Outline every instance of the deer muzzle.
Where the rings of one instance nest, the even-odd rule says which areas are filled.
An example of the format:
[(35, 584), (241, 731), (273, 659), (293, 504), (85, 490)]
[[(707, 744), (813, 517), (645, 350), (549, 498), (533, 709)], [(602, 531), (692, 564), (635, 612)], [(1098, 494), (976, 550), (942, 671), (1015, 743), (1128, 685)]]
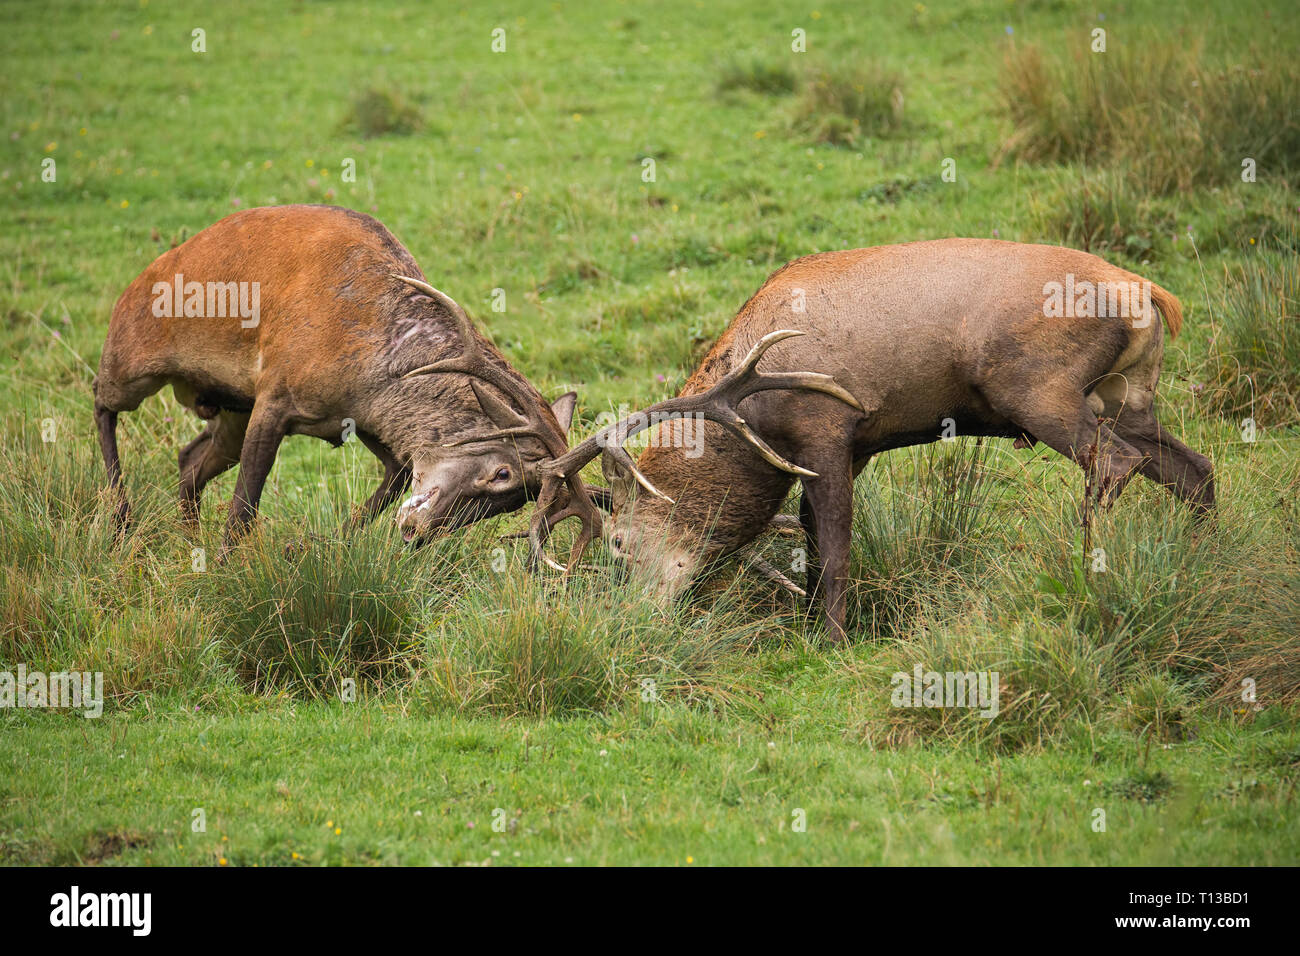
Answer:
[(403, 539), (409, 542), (421, 537), (433, 528), (436, 518), (434, 507), (440, 495), (441, 489), (435, 488), (431, 490), (416, 494), (407, 499), (399, 508), (396, 518), (398, 526), (402, 533)]

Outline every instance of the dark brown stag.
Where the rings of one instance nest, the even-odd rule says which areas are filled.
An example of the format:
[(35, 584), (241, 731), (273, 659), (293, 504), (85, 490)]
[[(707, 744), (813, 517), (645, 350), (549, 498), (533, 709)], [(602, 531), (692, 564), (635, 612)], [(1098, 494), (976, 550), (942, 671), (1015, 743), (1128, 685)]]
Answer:
[[(240, 469), (226, 528), (226, 547), (239, 537), (254, 516), (270, 468), (285, 435), (310, 434), (339, 446), (352, 432), (384, 465), (383, 479), (354, 522), (364, 522), (395, 501), (409, 485), (414, 492), (397, 516), (408, 540), (520, 507), (541, 489), (540, 463), (565, 453), (575, 396), (570, 392), (551, 405), (478, 333), (460, 305), (427, 283), (409, 252), (374, 218), (334, 206), (288, 206), (245, 210), (224, 219), (156, 259), (125, 291), (116, 304), (94, 384), (94, 410), (110, 485), (118, 494), (118, 516), (124, 525), (130, 515), (120, 467), (116, 428), (118, 416), (169, 384), (178, 400), (208, 424), (179, 454), (181, 513), (196, 521), (204, 485), (238, 462)], [(575, 507), (592, 504), (575, 476)]]

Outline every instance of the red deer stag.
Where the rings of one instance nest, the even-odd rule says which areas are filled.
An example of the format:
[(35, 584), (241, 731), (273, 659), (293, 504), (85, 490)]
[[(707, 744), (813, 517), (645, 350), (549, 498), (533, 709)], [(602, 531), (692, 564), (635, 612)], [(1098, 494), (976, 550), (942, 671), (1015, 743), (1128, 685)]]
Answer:
[[(1091, 476), (1100, 503), (1112, 501), (1135, 471), (1163, 484), (1203, 515), (1215, 506), (1211, 462), (1164, 431), (1153, 414), (1164, 332), (1152, 302), (1175, 335), (1182, 324), (1179, 300), (1163, 289), (1092, 255), (1059, 247), (974, 239), (950, 239), (818, 254), (796, 260), (773, 274), (738, 314), (677, 397), (646, 412), (684, 410), (745, 366), (745, 353), (783, 328), (806, 334), (766, 361), (764, 378), (787, 376), (792, 368), (820, 371), (847, 390), (852, 402), (804, 391), (748, 396), (743, 418), (766, 446), (706, 425), (702, 455), (692, 460), (688, 442), (671, 437), (690, 422), (669, 422), (635, 465), (617, 442), (649, 425), (645, 417), (605, 430), (605, 472), (612, 485), (614, 514), (605, 532), (611, 548), (667, 597), (677, 595), (706, 564), (738, 552), (768, 528), (798, 475), (802, 483), (800, 521), (808, 540), (808, 593), (824, 601), (832, 639), (843, 639), (854, 478), (875, 453), (934, 440), (946, 433), (1041, 441), (1076, 462)], [(561, 460), (541, 466), (553, 484), (602, 452), (601, 443), (588, 441)], [(550, 527), (535, 516), (535, 551)]]
[[(125, 526), (129, 516), (116, 439), (117, 416), (166, 386), (208, 425), (179, 454), (181, 512), (186, 520), (197, 521), (202, 490), (216, 475), (241, 464), (223, 546), (227, 549), (250, 524), (279, 445), (287, 434), (313, 435), (339, 446), (351, 432), (384, 463), (384, 478), (353, 523), (365, 522), (414, 486), (397, 519), (410, 540), (520, 507), (541, 488), (539, 463), (565, 453), (575, 396), (570, 392), (551, 405), (477, 332), (459, 304), (427, 283), (413, 258), (385, 227), (369, 216), (333, 206), (294, 205), (245, 210), (229, 216), (159, 257), (128, 287), (116, 304), (94, 384), (94, 411), (110, 487), (117, 491), (117, 518)], [(568, 482), (575, 514), (592, 506), (591, 498), (576, 477)]]

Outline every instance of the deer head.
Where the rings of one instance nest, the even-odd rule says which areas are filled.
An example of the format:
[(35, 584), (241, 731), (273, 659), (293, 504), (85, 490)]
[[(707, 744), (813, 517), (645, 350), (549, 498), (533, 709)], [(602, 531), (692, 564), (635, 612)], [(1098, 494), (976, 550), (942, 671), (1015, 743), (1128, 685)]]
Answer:
[(489, 361), (467, 314), (453, 299), (427, 283), (410, 277), (393, 275), (439, 303), (454, 318), (463, 347), (460, 355), (407, 371), (404, 378), (453, 373), (467, 376), (480, 408), (497, 428), (453, 441), (420, 447), (411, 457), (412, 494), (399, 508), (395, 519), (406, 540), (418, 543), (435, 533), (452, 530), (493, 515), (516, 510), (540, 490), (543, 478), (541, 463), (563, 454), (568, 448), (567, 434), (577, 396), (571, 392), (549, 405), (507, 371)]
[(803, 389), (824, 392), (860, 410), (859, 402), (830, 376), (811, 372), (759, 373), (755, 366), (773, 344), (804, 333), (790, 329), (769, 333), (756, 343), (742, 362), (705, 392), (668, 399), (610, 425), (562, 456), (540, 464), (541, 490), (529, 530), (531, 561), (566, 570), (546, 555), (544, 545), (553, 527), (568, 517), (579, 517), (583, 525), (571, 555), (569, 568), (575, 566), (591, 539), (602, 532), (602, 523), (576, 476), (582, 467), (599, 456), (610, 487), (616, 517), (606, 537), (613, 552), (628, 562), (664, 598), (680, 593), (710, 555), (700, 535), (675, 528), (670, 516), (676, 503), (648, 480), (622, 446), (630, 437), (658, 423), (683, 430), (705, 419), (722, 425), (756, 450), (763, 460), (785, 473), (812, 478), (816, 474), (782, 457), (752, 430), (736, 410), (740, 403), (755, 392), (776, 389)]

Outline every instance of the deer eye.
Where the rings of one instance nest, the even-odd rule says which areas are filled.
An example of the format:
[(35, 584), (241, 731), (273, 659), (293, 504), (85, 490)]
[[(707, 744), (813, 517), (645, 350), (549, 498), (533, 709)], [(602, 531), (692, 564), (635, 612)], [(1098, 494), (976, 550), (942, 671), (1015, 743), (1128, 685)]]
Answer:
[(621, 550), (623, 544), (621, 535), (615, 535), (612, 540), (612, 544), (616, 550)]
[(511, 473), (509, 468), (502, 466), (494, 475), (492, 480), (495, 482), (502, 482), (510, 480)]

